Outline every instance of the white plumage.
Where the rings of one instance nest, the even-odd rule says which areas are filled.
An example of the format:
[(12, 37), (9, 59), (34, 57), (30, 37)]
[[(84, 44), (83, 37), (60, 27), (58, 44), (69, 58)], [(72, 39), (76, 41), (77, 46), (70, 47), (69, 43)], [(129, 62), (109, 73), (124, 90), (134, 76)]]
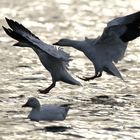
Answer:
[(80, 78), (86, 81), (102, 76), (102, 72), (104, 71), (111, 75), (116, 76), (119, 78), (123, 79), (118, 69), (115, 67), (114, 62), (116, 63), (123, 58), (128, 42), (140, 36), (140, 12), (137, 12), (126, 16), (117, 18), (112, 20), (113, 21), (108, 22), (107, 26), (104, 30), (102, 35), (101, 36), (94, 39), (92, 39), (84, 38), (86, 39), (81, 41), (75, 40), (65, 39), (61, 39), (57, 42), (53, 44), (55, 45), (64, 46), (70, 46), (81, 51), (91, 60), (94, 65), (95, 69), (95, 75), (91, 77), (88, 77)]
[(42, 121), (40, 120), (45, 121), (61, 121), (65, 119), (67, 115), (69, 109), (69, 105), (66, 104), (62, 105), (51, 104), (45, 105), (40, 105), (40, 104), (39, 100), (33, 97), (32, 97), (30, 98), (29, 98), (27, 102), (23, 105), (21, 106), (24, 107), (31, 107), (32, 109), (28, 116), (29, 119), (33, 121)]
[(6, 20), (8, 24), (11, 29), (3, 27), (3, 28), (8, 35), (14, 39), (18, 41), (18, 42), (13, 45), (16, 46), (24, 47), (28, 47), (32, 48), (35, 51), (44, 67), (49, 71), (52, 77), (52, 83), (49, 87), (44, 90), (38, 90), (42, 93), (47, 93), (54, 87), (55, 87), (57, 81), (61, 81), (65, 82), (69, 84), (76, 85), (81, 85), (80, 82), (73, 78), (68, 71), (68, 69), (67, 67), (70, 60), (70, 55), (62, 50), (61, 48), (58, 48), (52, 45), (47, 44), (42, 41), (36, 36), (32, 33), (26, 28), (22, 25), (17, 22), (6, 18)]

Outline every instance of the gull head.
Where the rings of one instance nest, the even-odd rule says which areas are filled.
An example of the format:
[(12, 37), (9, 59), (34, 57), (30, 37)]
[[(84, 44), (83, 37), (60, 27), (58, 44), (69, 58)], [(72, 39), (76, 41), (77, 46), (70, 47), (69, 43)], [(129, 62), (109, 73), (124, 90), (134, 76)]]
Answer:
[(23, 107), (27, 107), (36, 108), (40, 108), (40, 104), (38, 100), (36, 98), (32, 97), (30, 98), (29, 98), (27, 102), (23, 105), (21, 106)]

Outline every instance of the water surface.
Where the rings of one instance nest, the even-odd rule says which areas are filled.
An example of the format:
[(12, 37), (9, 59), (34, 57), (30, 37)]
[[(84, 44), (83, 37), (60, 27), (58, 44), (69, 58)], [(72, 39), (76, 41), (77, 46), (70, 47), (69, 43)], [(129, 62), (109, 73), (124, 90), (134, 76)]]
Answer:
[[(37, 90), (48, 86), (51, 82), (51, 78), (49, 74), (41, 64), (36, 55), (30, 48), (23, 48), (13, 47), (12, 45), (15, 41), (7, 36), (0, 27), (1, 32), (0, 35), (0, 80), (1, 78), (0, 87), (0, 138), (3, 140), (7, 140), (12, 139), (17, 140), (21, 139), (44, 140), (48, 138), (49, 140), (76, 139), (84, 139), (99, 140), (108, 139), (112, 140), (127, 139), (140, 139), (140, 96), (139, 92), (140, 88), (140, 39), (138, 38), (129, 44), (123, 60), (116, 64), (117, 67), (121, 72), (126, 82), (124, 82), (117, 78), (108, 75), (104, 73), (101, 78), (88, 82), (81, 81), (83, 87), (74, 86), (59, 82), (53, 90), (49, 94), (45, 95), (38, 94)], [(3, 25), (7, 27), (4, 17), (8, 17), (18, 21), (28, 28), (42, 39), (50, 44), (64, 37), (76, 39), (82, 39), (86, 36), (90, 38), (95, 37), (101, 34), (103, 29), (108, 21), (118, 16), (129, 14), (139, 10), (140, 2), (139, 0), (89, 0), (91, 1), (83, 0), (36, 0), (32, 1), (28, 0), (21, 1), (13, 0), (0, 0), (0, 25)], [(42, 103), (73, 103), (72, 108), (69, 112), (66, 120), (61, 122), (32, 122), (27, 119), (26, 118), (30, 109), (23, 109), (21, 107), (26, 101), (31, 96), (37, 97)], [(80, 52), (71, 48), (64, 48), (64, 50), (70, 53), (74, 59), (70, 64), (69, 69), (73, 75), (86, 76), (94, 75), (94, 69), (90, 61)]]

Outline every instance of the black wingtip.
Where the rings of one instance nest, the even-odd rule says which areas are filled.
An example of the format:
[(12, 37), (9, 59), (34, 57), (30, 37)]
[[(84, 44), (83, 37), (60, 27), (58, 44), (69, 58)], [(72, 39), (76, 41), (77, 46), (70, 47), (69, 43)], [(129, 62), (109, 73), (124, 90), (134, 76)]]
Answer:
[(5, 17), (6, 22), (8, 23), (10, 20), (9, 18)]
[(3, 26), (2, 25), (3, 30), (7, 33), (8, 32), (7, 29), (8, 28), (6, 28)]
[(7, 35), (16, 40), (19, 40), (21, 36), (20, 35), (9, 28), (4, 28), (6, 27), (2, 26), (3, 29)]
[(6, 28), (3, 26), (2, 27), (5, 31)]
[(3, 30), (8, 34), (8, 29), (3, 26), (2, 25)]
[(2, 26), (3, 30), (9, 35), (9, 34), (10, 30), (9, 32), (10, 29), (5, 28), (7, 27)]
[(13, 20), (6, 17), (5, 18), (5, 19), (10, 28), (12, 28), (13, 30), (13, 26), (16, 22)]
[(5, 16), (5, 20), (8, 20), (7, 16), (6, 18)]

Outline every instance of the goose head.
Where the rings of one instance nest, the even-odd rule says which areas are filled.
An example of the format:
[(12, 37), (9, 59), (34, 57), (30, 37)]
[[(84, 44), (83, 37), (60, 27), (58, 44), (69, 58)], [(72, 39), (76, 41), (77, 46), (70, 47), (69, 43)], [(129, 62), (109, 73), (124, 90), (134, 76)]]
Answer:
[(40, 108), (40, 105), (39, 100), (35, 99), (37, 98), (32, 97), (30, 98), (29, 98), (27, 102), (23, 105), (21, 106), (23, 107), (27, 107), (36, 108)]
[(65, 39), (60, 39), (60, 40), (54, 43), (53, 44), (53, 45), (64, 46), (69, 46), (71, 42), (71, 40), (69, 39), (63, 38)]

